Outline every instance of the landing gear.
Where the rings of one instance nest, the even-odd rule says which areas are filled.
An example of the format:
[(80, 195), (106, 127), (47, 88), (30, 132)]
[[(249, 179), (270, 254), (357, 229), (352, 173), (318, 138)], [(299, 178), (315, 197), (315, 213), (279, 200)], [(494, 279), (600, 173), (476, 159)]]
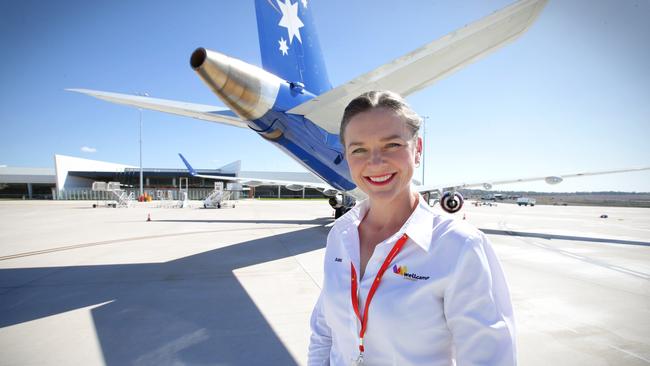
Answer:
[(334, 218), (337, 219), (342, 216), (354, 206), (356, 202), (353, 197), (341, 194), (338, 194), (328, 200), (331, 207), (335, 210), (334, 214)]
[(347, 210), (343, 207), (338, 207), (340, 208), (336, 208), (334, 214), (334, 218), (337, 219), (343, 215), (344, 215)]

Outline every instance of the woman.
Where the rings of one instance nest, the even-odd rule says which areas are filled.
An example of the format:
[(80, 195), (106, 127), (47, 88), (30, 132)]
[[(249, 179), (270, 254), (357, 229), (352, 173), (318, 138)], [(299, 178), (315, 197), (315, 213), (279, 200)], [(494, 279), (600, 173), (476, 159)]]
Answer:
[(384, 91), (372, 91), (357, 97), (346, 107), (341, 125), (340, 136), (353, 180), (369, 197), (336, 221), (328, 236), (326, 249), (323, 288), (311, 318), (312, 333), (309, 349), (309, 365), (473, 365), (512, 365), (516, 363), (514, 323), (508, 289), (499, 263), (486, 237), (479, 231), (463, 222), (435, 214), (411, 185), (413, 173), (421, 158), (422, 141), (418, 134), (421, 119), (398, 94)]

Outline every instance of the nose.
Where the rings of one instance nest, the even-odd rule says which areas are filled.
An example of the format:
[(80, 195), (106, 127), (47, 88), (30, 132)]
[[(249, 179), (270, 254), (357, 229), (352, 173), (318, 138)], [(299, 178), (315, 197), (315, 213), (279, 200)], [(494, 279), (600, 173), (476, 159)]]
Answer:
[(383, 163), (383, 156), (382, 152), (378, 149), (374, 149), (371, 154), (370, 159), (370, 164), (374, 164), (379, 165)]

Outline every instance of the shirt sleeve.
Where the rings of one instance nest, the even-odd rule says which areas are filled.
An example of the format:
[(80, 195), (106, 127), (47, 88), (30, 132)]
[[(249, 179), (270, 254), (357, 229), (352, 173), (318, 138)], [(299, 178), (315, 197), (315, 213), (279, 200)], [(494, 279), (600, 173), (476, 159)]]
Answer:
[(458, 366), (477, 365), (516, 365), (516, 348), (514, 319), (508, 287), (500, 264), (487, 238), (481, 232), (467, 238), (460, 251), (455, 268), (444, 294), (444, 310), (448, 326), (452, 334), (456, 361)]
[(331, 340), (331, 331), (325, 320), (322, 307), (322, 300), (323, 294), (322, 291), (312, 313), (310, 322), (311, 332), (308, 354), (308, 366), (320, 366), (329, 365), (330, 353), (332, 341)]

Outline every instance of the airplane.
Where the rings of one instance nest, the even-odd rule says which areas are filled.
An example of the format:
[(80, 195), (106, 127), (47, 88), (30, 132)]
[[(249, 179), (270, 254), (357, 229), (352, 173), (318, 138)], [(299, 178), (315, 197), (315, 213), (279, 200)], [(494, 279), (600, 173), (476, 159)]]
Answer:
[(236, 181), (250, 187), (255, 187), (263, 185), (270, 185), (277, 186), (281, 185), (292, 191), (299, 191), (305, 188), (311, 188), (316, 189), (321, 192), (324, 196), (329, 197), (331, 206), (335, 209), (335, 215), (337, 218), (344, 213), (345, 207), (343, 204), (345, 198), (339, 191), (324, 183), (317, 183), (304, 181), (286, 180), (266, 178), (238, 176), (234, 177), (230, 176), (208, 175), (204, 175), (200, 174), (194, 169), (183, 155), (180, 152), (178, 155), (186, 166), (189, 173), (194, 177), (209, 179), (214, 179)]
[[(528, 30), (544, 8), (547, 0), (521, 0), (337, 87), (331, 87), (308, 2), (288, 0), (255, 0), (262, 67), (201, 47), (195, 50), (190, 57), (190, 66), (228, 108), (147, 97), (84, 89), (66, 89), (115, 103), (180, 115), (251, 130), (284, 152), (324, 182), (320, 185), (304, 182), (234, 178), (250, 185), (259, 184), (280, 184), (294, 190), (312, 186), (331, 197), (329, 201), (337, 218), (367, 196), (353, 183), (338, 135), (341, 117), (345, 107), (354, 97), (371, 90), (391, 90), (405, 97), (434, 83), (444, 77), (512, 42)], [(489, 190), (493, 185), (541, 180), (551, 184), (560, 183), (564, 178), (645, 170), (650, 167), (474, 183), (447, 185), (414, 185), (428, 199), (435, 196), (443, 210), (453, 214), (462, 208), (464, 200), (458, 190), (462, 188), (481, 187)], [(180, 156), (192, 175), (199, 176), (186, 160)], [(205, 177), (233, 180), (233, 177)]]

